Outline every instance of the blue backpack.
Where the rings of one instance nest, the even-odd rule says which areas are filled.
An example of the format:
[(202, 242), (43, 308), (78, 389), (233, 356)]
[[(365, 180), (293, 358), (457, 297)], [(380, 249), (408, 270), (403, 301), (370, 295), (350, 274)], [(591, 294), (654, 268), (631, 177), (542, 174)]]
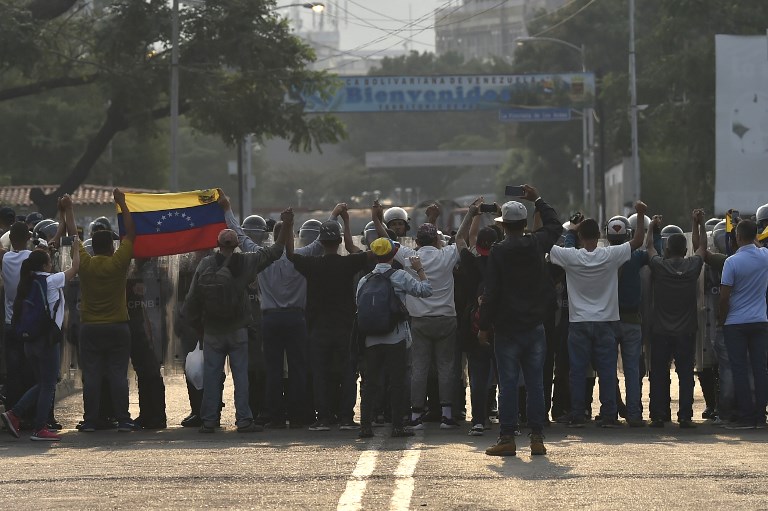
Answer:
[(366, 276), (366, 280), (359, 290), (357, 297), (357, 321), (358, 331), (363, 335), (384, 335), (393, 331), (400, 322), (408, 318), (407, 310), (394, 291), (390, 278), (397, 269), (391, 269), (383, 273), (372, 272)]
[[(24, 341), (32, 341), (44, 336), (48, 336), (52, 325), (55, 324), (51, 316), (51, 312), (47, 297), (47, 277), (44, 275), (34, 275), (33, 280), (33, 284), (28, 296), (24, 299), (19, 317), (14, 317), (14, 326), (16, 335)], [(54, 314), (57, 312), (60, 300), (54, 308)]]

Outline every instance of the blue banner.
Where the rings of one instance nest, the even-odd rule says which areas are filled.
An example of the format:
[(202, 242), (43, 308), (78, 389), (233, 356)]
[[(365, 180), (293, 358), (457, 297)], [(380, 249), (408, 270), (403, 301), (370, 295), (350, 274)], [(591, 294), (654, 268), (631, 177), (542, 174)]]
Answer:
[(323, 98), (317, 95), (302, 98), (307, 113), (386, 112), (429, 112), (495, 110), (507, 107), (512, 108), (579, 109), (593, 105), (595, 94), (595, 79), (593, 73), (563, 73), (559, 74), (406, 76), (356, 76), (340, 78), (341, 86), (330, 98)]
[(550, 122), (567, 121), (571, 120), (571, 108), (530, 108), (528, 109), (503, 109), (499, 110), (499, 122)]

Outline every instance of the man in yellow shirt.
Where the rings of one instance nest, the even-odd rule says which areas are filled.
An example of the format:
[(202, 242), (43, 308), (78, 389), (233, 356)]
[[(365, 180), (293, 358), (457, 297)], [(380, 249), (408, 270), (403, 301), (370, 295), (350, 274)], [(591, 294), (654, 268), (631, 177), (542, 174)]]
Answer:
[[(128, 270), (133, 254), (133, 243), (136, 236), (134, 223), (125, 201), (125, 194), (118, 189), (114, 189), (114, 200), (122, 212), (126, 234), (115, 251), (111, 231), (104, 230), (93, 233), (92, 244), (94, 255), (90, 256), (81, 245), (80, 250), (81, 323), (79, 346), (80, 364), (83, 376), (84, 420), (79, 430), (83, 432), (92, 432), (96, 430), (103, 379), (108, 380), (115, 417), (118, 422), (118, 432), (128, 432), (134, 429), (129, 410), (129, 396), (127, 372), (130, 355), (131, 340), (125, 290)], [(66, 223), (75, 225), (70, 201)]]

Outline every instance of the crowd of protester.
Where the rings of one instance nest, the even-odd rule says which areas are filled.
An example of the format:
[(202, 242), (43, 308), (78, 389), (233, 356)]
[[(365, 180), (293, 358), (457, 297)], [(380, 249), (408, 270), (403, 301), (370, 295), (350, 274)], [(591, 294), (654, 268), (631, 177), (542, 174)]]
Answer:
[[(440, 211), (435, 204), (426, 209), (427, 223), (412, 227), (405, 209), (374, 204), (359, 247), (352, 236), (346, 204), (337, 204), (326, 221), (305, 221), (294, 240), (294, 214), (287, 208), (273, 225), (255, 214), (238, 223), (222, 190), (218, 194), (227, 227), (218, 234), (216, 250), (193, 253), (191, 277), (177, 289), (183, 300), (175, 331), (187, 353), (202, 347), (202, 385), (186, 375), (191, 412), (180, 424), (210, 434), (221, 428), (226, 358), (234, 387), (235, 426), (241, 434), (273, 429), (351, 430), (361, 438), (374, 437), (374, 428), (390, 425), (392, 437), (406, 437), (434, 422), (442, 429), (467, 428), (470, 436), (481, 436), (498, 422), (498, 441), (486, 450), (487, 455), (514, 456), (523, 426), (530, 428), (530, 454), (545, 455), (544, 432), (554, 422), (578, 429), (592, 422), (592, 390), (597, 382), (600, 405), (593, 422), (600, 427), (664, 427), (671, 422), (670, 373), (673, 362), (679, 385), (678, 427), (696, 428), (693, 411), (697, 340), (702, 338), (701, 308), (708, 310), (706, 336), (716, 357), (715, 369), (697, 368), (707, 407), (702, 418), (729, 429), (765, 428), (768, 393), (768, 249), (761, 245), (768, 232), (768, 204), (752, 220), (730, 212), (725, 220), (705, 220), (703, 209), (692, 211), (691, 243), (678, 226), (664, 226), (662, 216), (648, 217), (645, 203), (635, 203), (635, 215), (612, 217), (602, 229), (596, 220), (575, 214), (565, 223), (534, 187), (522, 185), (523, 196), (499, 206), (473, 201), (457, 232), (448, 237), (438, 230)], [(82, 244), (70, 196), (60, 198), (58, 222), (33, 214), (18, 222), (11, 210), (0, 209), (5, 324), (3, 333), (6, 374), (3, 389), (3, 426), (15, 438), (27, 427), (33, 440), (58, 441), (61, 427), (54, 415), (65, 317), (66, 283), (77, 278), (81, 301), (76, 334), (83, 389), (83, 419), (76, 428), (84, 433), (113, 428), (120, 432), (166, 428), (165, 392), (159, 364), (139, 317), (127, 306), (133, 287), (127, 282), (136, 232), (124, 194), (116, 189), (114, 199), (121, 211), (124, 233), (119, 243), (106, 218), (94, 222)], [(133, 364), (139, 383), (139, 417), (129, 416), (128, 362)], [(647, 373), (650, 384), (649, 423), (644, 418), (641, 390)], [(57, 250), (71, 245), (71, 265), (58, 269)], [(624, 376), (624, 400), (618, 378), (619, 352)], [(29, 322), (36, 309), (43, 310), (46, 321)], [(465, 368), (469, 379), (470, 403), (466, 403)], [(488, 226), (483, 211), (497, 215)], [(354, 419), (359, 394), (360, 416)]]

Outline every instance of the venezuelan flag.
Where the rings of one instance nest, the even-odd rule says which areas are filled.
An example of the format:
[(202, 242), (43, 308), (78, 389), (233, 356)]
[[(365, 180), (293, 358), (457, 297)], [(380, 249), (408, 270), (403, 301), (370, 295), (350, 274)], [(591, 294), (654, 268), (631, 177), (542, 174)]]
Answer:
[[(125, 193), (126, 203), (136, 226), (136, 240), (134, 246), (134, 257), (143, 258), (184, 253), (216, 247), (218, 233), (226, 227), (223, 210), (217, 202), (219, 197), (216, 189), (176, 193), (156, 194), (141, 194)], [(119, 206), (117, 206), (119, 230), (121, 237), (125, 235), (123, 216)]]

